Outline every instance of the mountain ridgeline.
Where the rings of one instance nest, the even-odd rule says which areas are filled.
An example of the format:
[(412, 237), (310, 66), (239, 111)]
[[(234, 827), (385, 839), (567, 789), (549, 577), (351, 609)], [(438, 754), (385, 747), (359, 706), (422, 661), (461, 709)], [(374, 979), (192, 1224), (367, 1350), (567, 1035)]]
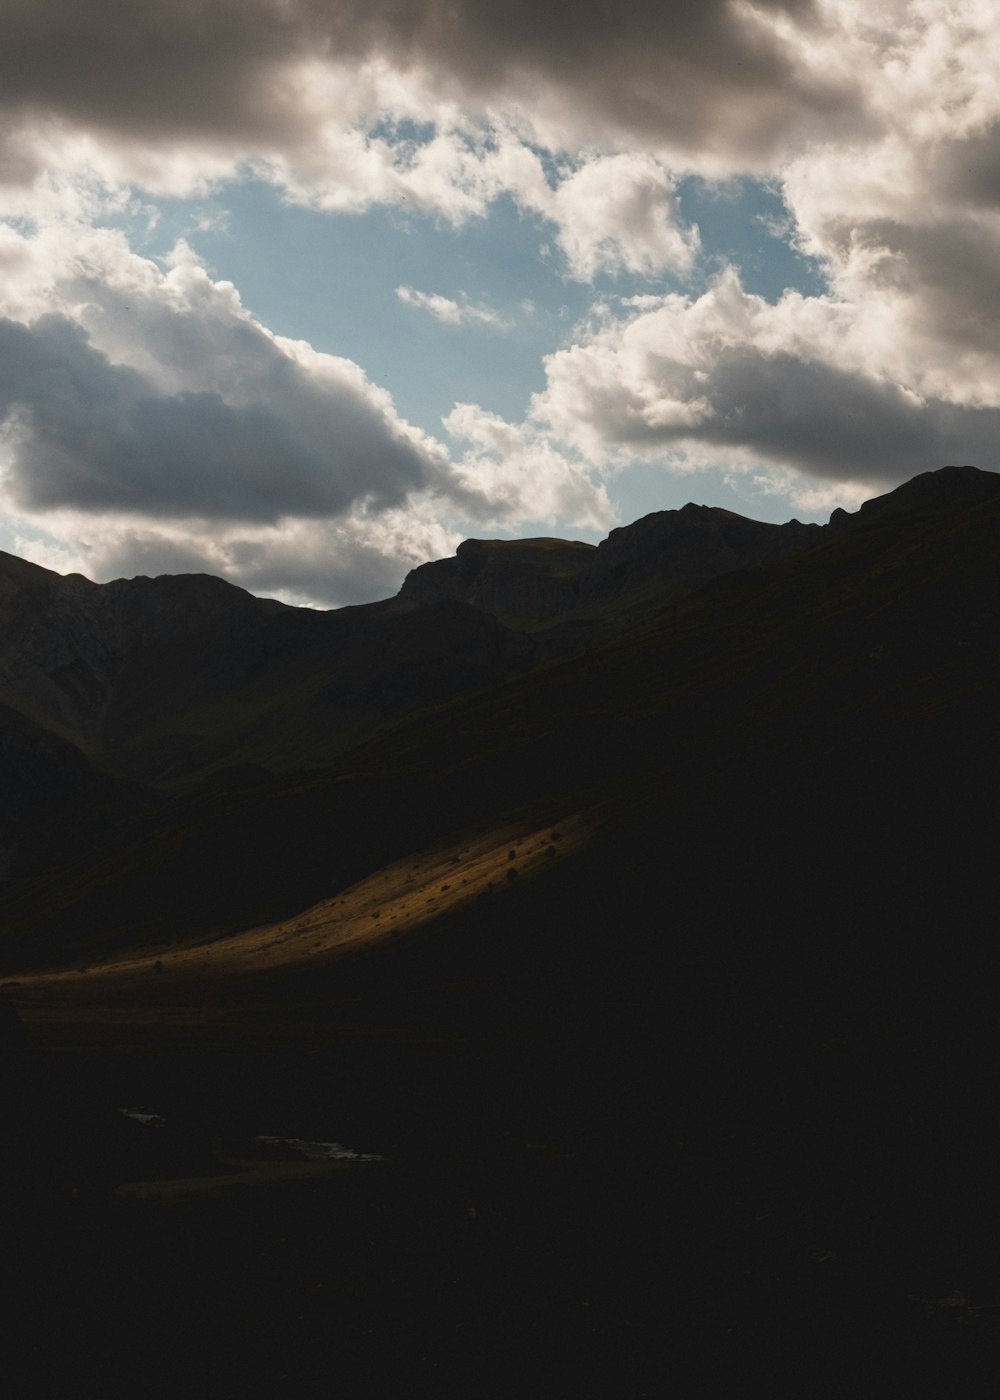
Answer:
[[(289, 911), (444, 833), (528, 807), (554, 811), (572, 801), (639, 807), (658, 783), (686, 765), (705, 776), (735, 744), (740, 772), (756, 772), (772, 744), (786, 751), (764, 783), (774, 782), (849, 726), (852, 752), (881, 736), (870, 760), (881, 763), (913, 725), (981, 705), (992, 676), (1000, 477), (968, 466), (924, 474), (828, 525), (762, 524), (716, 508), (692, 505), (647, 516), (595, 546), (553, 539), (464, 542), (453, 557), (413, 569), (395, 599), (325, 613), (263, 600), (210, 576), (139, 578), (99, 585), (0, 554), (0, 869), (7, 944), (15, 960), (69, 956), (73, 938), (111, 948), (123, 940), (195, 937)], [(704, 785), (678, 788), (676, 820)], [(943, 754), (960, 736), (943, 730), (934, 747)]]
[(65, 578), (4, 554), (0, 559), (0, 700), (122, 776), (157, 782), (190, 779), (239, 759), (282, 770), (331, 757), (389, 719), (508, 680), (548, 656), (589, 643), (721, 574), (762, 565), (818, 542), (820, 526), (762, 524), (707, 506), (652, 514), (595, 546), (563, 540), (465, 541), (454, 557), (413, 569), (395, 600), (323, 613), (257, 598), (209, 576), (138, 578), (97, 585), (76, 574)]

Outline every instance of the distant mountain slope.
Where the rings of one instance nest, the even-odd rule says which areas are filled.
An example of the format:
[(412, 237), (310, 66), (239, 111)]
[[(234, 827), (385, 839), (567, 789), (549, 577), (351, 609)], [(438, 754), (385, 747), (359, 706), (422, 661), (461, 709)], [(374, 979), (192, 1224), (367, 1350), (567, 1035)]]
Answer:
[(455, 557), (422, 565), (407, 576), (399, 596), (419, 601), (454, 597), (518, 626), (558, 626), (580, 616), (590, 621), (620, 624), (622, 616), (653, 608), (726, 572), (756, 567), (814, 545), (822, 535), (822, 527), (793, 521), (780, 525), (757, 522), (719, 508), (689, 504), (679, 510), (656, 512), (613, 532), (596, 547), (570, 541), (538, 539), (520, 541), (470, 540), (460, 545)]
[(0, 618), (4, 617), (12, 601), (23, 590), (35, 587), (44, 587), (56, 576), (52, 572), (18, 557), (0, 551)]
[(796, 520), (780, 525), (754, 521), (720, 508), (689, 504), (678, 510), (653, 513), (628, 526), (613, 530), (579, 580), (580, 601), (590, 603), (600, 599), (627, 600), (630, 595), (648, 595), (651, 586), (679, 591), (690, 589), (731, 571), (759, 567), (817, 544), (824, 530), (818, 525), (804, 525)]
[(488, 615), (457, 603), (433, 603), (421, 608), (395, 601), (325, 613), (262, 600), (211, 576), (140, 578), (96, 586), (78, 575), (64, 578), (0, 554), (0, 582), (5, 600), (0, 617), (0, 701), (74, 744), (113, 771), (149, 782), (186, 781), (238, 761), (285, 769), (326, 760), (389, 717), (504, 678), (531, 660), (524, 643)]
[(722, 572), (755, 566), (814, 543), (820, 527), (765, 525), (710, 508), (691, 506), (661, 513), (614, 532), (600, 547), (562, 540), (466, 541), (453, 559), (436, 561), (410, 572), (396, 600), (324, 613), (259, 599), (219, 579), (199, 575), (130, 579), (98, 586), (79, 575), (61, 576), (0, 552), (0, 700), (118, 774), (148, 782), (176, 785), (242, 762), (280, 771), (329, 762), (385, 722), (510, 678), (560, 651), (580, 648)]
[[(917, 796), (923, 782), (943, 793), (954, 777), (980, 801), (990, 764), (968, 750), (991, 725), (997, 703), (1000, 477), (959, 473), (913, 487), (938, 503), (914, 514), (859, 512), (850, 527), (808, 533), (809, 546), (748, 570), (730, 569), (599, 644), (539, 666), (530, 640), (464, 600), (395, 601), (332, 615), (284, 608), (239, 595), (230, 615), (247, 619), (247, 640), (212, 632), (215, 598), (230, 604), (227, 589), (205, 580), (141, 580), (111, 587), (119, 627), (128, 635), (126, 598), (143, 626), (155, 598), (192, 589), (202, 597), (198, 667), (183, 667), (183, 607), (161, 609), (163, 657), (149, 636), (149, 694), (134, 652), (128, 706), (119, 694), (106, 714), (163, 717), (129, 742), (124, 717), (116, 750), (130, 770), (168, 764), (170, 743), (181, 744), (174, 771), (215, 771), (211, 782), (158, 801), (96, 856), (65, 848), (56, 904), (50, 882), (10, 885), (3, 910), (10, 940), (56, 947), (85, 928), (88, 942), (201, 935), (280, 918), (441, 837), (530, 810), (540, 819), (603, 802), (660, 832), (741, 812), (749, 840), (776, 818), (775, 802), (800, 803), (818, 791), (845, 822), (857, 802), (859, 831), (879, 809), (908, 824), (917, 810), (929, 831), (959, 802), (958, 789), (927, 814)], [(718, 553), (730, 520), (708, 516), (711, 549)], [(178, 741), (177, 696), (188, 705), (183, 722), (202, 731)]]

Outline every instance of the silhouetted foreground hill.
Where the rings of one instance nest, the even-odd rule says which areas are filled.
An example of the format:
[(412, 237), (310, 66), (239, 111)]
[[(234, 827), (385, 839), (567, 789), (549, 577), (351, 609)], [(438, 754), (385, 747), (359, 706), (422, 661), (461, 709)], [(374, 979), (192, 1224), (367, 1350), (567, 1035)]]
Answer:
[[(482, 644), (468, 618), (498, 630), (496, 679), (404, 708), (328, 749), (309, 737), (310, 767), (246, 762), (246, 728), (219, 722), (229, 760), (200, 782), (112, 792), (85, 850), (55, 837), (47, 870), (8, 878), (2, 905), (11, 993), (35, 1038), (62, 1049), (61, 1075), (188, 1124), (193, 1141), (291, 1122), (391, 1154), (394, 1166), (337, 1196), (332, 1183), (278, 1205), (267, 1259), (280, 1261), (281, 1289), (267, 1284), (253, 1207), (129, 1218), (161, 1265), (145, 1265), (114, 1221), (107, 1228), (124, 1279), (142, 1278), (165, 1321), (152, 1331), (123, 1285), (99, 1292), (143, 1337), (193, 1325), (199, 1353), (269, 1386), (285, 1375), (316, 1394), (335, 1357), (388, 1388), (431, 1365), (440, 1393), (473, 1394), (484, 1362), (511, 1393), (641, 1396), (671, 1377), (684, 1394), (885, 1395), (992, 1394), (998, 1353), (1000, 1224), (992, 1171), (993, 1098), (999, 1070), (993, 809), (1000, 765), (993, 739), (1000, 682), (1000, 477), (960, 467), (926, 475), (781, 549), (679, 587), (668, 560), (639, 568), (632, 604), (598, 614), (591, 643), (540, 661), (533, 632), (547, 608), (524, 605), (517, 547), (474, 549), (423, 576), (448, 591), (485, 552), (476, 593), (350, 610), (416, 640), (405, 662), (419, 675), (422, 628)], [(525, 568), (559, 610), (596, 553), (529, 541)], [(276, 659), (258, 673), (255, 703), (281, 733), (288, 675)], [(181, 944), (270, 922), (255, 962), (222, 940), (203, 961)], [(379, 889), (405, 900), (412, 885), (427, 911), (382, 929)], [(88, 762), (112, 785), (126, 781), (109, 740)], [(718, 561), (730, 523), (697, 510)], [(239, 1353), (247, 1316), (266, 1345)], [(46, 982), (32, 966), (90, 967)], [(224, 1296), (221, 1340), (203, 1322)], [(67, 787), (85, 795), (87, 779), (66, 763)], [(289, 649), (302, 677), (311, 648)], [(491, 838), (501, 861), (481, 874)], [(150, 945), (148, 961), (115, 963)]]

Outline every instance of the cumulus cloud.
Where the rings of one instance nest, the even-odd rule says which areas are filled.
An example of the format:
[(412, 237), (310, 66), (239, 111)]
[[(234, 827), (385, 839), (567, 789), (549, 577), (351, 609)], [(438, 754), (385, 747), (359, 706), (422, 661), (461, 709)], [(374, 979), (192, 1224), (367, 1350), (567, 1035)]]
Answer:
[(456, 469), (471, 491), (486, 498), (488, 516), (505, 524), (558, 520), (577, 527), (608, 528), (616, 518), (603, 484), (590, 478), (584, 465), (556, 447), (529, 424), (515, 425), (474, 404), (457, 404), (443, 423), (454, 438), (470, 444)]
[(38, 529), (34, 520), (23, 520), (14, 534), (14, 551), (21, 556), (60, 573), (77, 572), (99, 581), (142, 575), (209, 573), (256, 593), (300, 605), (339, 607), (394, 595), (409, 569), (429, 559), (451, 555), (463, 536), (432, 517), (420, 502), (413, 506), (371, 518), (360, 512), (334, 521), (290, 520), (278, 527), (237, 525), (220, 522), (176, 522), (124, 517), (84, 515), (65, 510), (46, 518), (46, 524), (75, 543), (71, 546)]
[(646, 0), (621, 8), (594, 0), (575, 6), (571, 16), (554, 4), (508, 6), (501, 25), (489, 0), (463, 0), (443, 8), (426, 0), (372, 7), (354, 2), (348, 18), (341, 7), (339, 32), (345, 42), (384, 52), (391, 61), (426, 68), (446, 92), (494, 106), (520, 104), (530, 116), (537, 137), (552, 146), (628, 143), (669, 151), (681, 159), (692, 153), (753, 165), (805, 139), (864, 131), (867, 105), (850, 65), (818, 43), (828, 23), (827, 6), (806, 0)]
[(697, 229), (682, 227), (678, 220), (672, 180), (654, 158), (637, 152), (592, 159), (561, 181), (550, 197), (539, 201), (536, 207), (558, 225), (558, 242), (566, 256), (571, 274), (582, 280), (591, 280), (598, 270), (623, 271), (652, 277), (667, 271), (687, 272), (691, 268), (699, 243)]
[(851, 66), (822, 47), (827, 7), (805, 0), (651, 0), (612, 9), (596, 0), (574, 7), (571, 24), (560, 6), (508, 5), (501, 24), (487, 0), (461, 0), (444, 8), (434, 0), (291, 0), (220, 0), (165, 8), (148, 0), (117, 0), (68, 6), (60, 0), (6, 0), (0, 72), (5, 178), (24, 182), (40, 164), (40, 146), (58, 141), (67, 128), (106, 147), (110, 157), (136, 169), (145, 162), (147, 179), (162, 178), (180, 151), (199, 151), (218, 160), (270, 155), (308, 172), (334, 127), (342, 132), (352, 117), (459, 103), (481, 112), (517, 106), (530, 113), (535, 135), (553, 145), (579, 145), (626, 138), (679, 151), (710, 151), (754, 163), (803, 138), (864, 129), (866, 107)]
[[(378, 203), (399, 203), (457, 224), (479, 215), (502, 193), (553, 222), (570, 275), (586, 280), (602, 269), (654, 275), (689, 268), (697, 236), (677, 224), (668, 164), (714, 171), (775, 167), (781, 153), (796, 153), (812, 137), (867, 130), (867, 105), (845, 36), (807, 0), (657, 0), (613, 12), (597, 2), (576, 9), (570, 26), (561, 10), (548, 6), (508, 6), (501, 24), (484, 0), (465, 0), (444, 10), (433, 0), (359, 6), (354, 0), (217, 0), (165, 10), (147, 3), (66, 6), (53, 0), (7, 0), (0, 76), (0, 212), (35, 215), (68, 210), (78, 217), (135, 185), (156, 194), (185, 195), (251, 171), (278, 184), (289, 198), (331, 211), (356, 212)], [(536, 153), (540, 147), (560, 153), (560, 171), (550, 181)]]
[(453, 534), (434, 522), (434, 511), (487, 512), (489, 503), (454, 470), (443, 446), (399, 417), (387, 392), (372, 383), (355, 363), (271, 334), (248, 314), (231, 284), (215, 282), (183, 243), (163, 267), (133, 254), (119, 233), (59, 224), (34, 236), (8, 229), (0, 243), (0, 258), (8, 275), (0, 291), (0, 493), (32, 555), (52, 554), (52, 539), (73, 539), (84, 571), (96, 576), (175, 569), (212, 571), (263, 591), (296, 591), (319, 602), (342, 602), (392, 589), (427, 547), (453, 545)]
[(454, 523), (536, 519), (607, 520), (607, 498), (563, 454), (517, 431), (500, 456), (471, 417), (464, 437), (475, 445), (460, 462), (452, 462), (444, 445), (400, 419), (387, 392), (371, 382), (355, 363), (269, 332), (249, 315), (231, 284), (214, 281), (185, 244), (178, 245), (164, 266), (138, 256), (111, 230), (53, 226), (34, 236), (8, 230), (0, 248), (9, 276), (0, 289), (0, 495), (32, 557), (52, 558), (53, 540), (73, 540), (79, 569), (97, 578), (178, 570), (213, 572), (258, 591), (331, 605), (390, 594), (413, 565), (452, 551), (460, 535)]
[(840, 370), (818, 361), (804, 361), (786, 353), (766, 355), (750, 347), (722, 352), (702, 387), (707, 409), (690, 438), (794, 467), (803, 474), (838, 479), (847, 474), (869, 480), (875, 486), (903, 481), (920, 471), (932, 470), (957, 456), (993, 470), (1000, 468), (1000, 408), (967, 408), (937, 399), (921, 399), (897, 385)]
[[(1000, 269), (1000, 28), (989, 0), (644, 0), (630, 6), (508, 4), (501, 18), (486, 0), (208, 0), (195, 6), (0, 0), (0, 211), (36, 222), (0, 228), (0, 390), (9, 502), (39, 518), (91, 521), (94, 558), (204, 558), (227, 575), (290, 589), (305, 571), (323, 572), (322, 530), (336, 533), (336, 555), (376, 587), (418, 543), (432, 550), (431, 519), (611, 521), (601, 477), (637, 456), (677, 468), (707, 460), (795, 486), (802, 500), (881, 485), (950, 459), (992, 466), (1000, 396), (1000, 340), (993, 302)], [(342, 214), (393, 202), (455, 226), (483, 216), (501, 195), (549, 225), (558, 271), (581, 282), (614, 276), (646, 279), (648, 295), (608, 304), (546, 361), (546, 387), (521, 425), (460, 404), (445, 423), (464, 453), (453, 463), (442, 445), (405, 422), (358, 365), (268, 332), (182, 245), (165, 268), (131, 255), (121, 238), (85, 222), (144, 193), (182, 195), (249, 172), (276, 183), (289, 199)], [(684, 218), (676, 183), (684, 175), (766, 174), (785, 199), (788, 237), (822, 269), (826, 293), (767, 302), (746, 292), (735, 269), (699, 288), (700, 232)], [(401, 286), (398, 296), (446, 324), (494, 323), (486, 306)]]
[(363, 496), (390, 507), (429, 483), (434, 464), (344, 383), (315, 384), (293, 362), (282, 366), (276, 352), (271, 369), (275, 382), (270, 401), (228, 403), (218, 391), (158, 392), (149, 378), (127, 366), (115, 365), (88, 343), (85, 333), (65, 317), (48, 316), (28, 327), (0, 320), (0, 416), (9, 457), (6, 485), (18, 506), (36, 511), (65, 505), (91, 511), (131, 511), (177, 518), (190, 516), (274, 522), (288, 516), (337, 516)]
[(989, 469), (1000, 465), (1000, 405), (967, 404), (921, 393), (882, 370), (878, 345), (866, 341), (865, 309), (834, 299), (788, 294), (775, 305), (746, 292), (731, 269), (698, 299), (672, 295), (626, 319), (613, 321), (547, 360), (547, 388), (533, 402), (533, 419), (595, 463), (605, 464), (628, 455), (653, 458), (670, 449), (686, 453), (695, 461), (724, 459), (750, 467), (763, 461), (821, 478), (865, 480), (878, 487), (954, 459), (969, 460)]

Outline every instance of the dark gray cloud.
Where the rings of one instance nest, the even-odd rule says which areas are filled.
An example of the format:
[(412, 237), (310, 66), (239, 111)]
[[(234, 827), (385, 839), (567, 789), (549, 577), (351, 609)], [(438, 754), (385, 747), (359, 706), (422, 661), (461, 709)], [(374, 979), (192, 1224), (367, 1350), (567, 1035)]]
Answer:
[[(415, 0), (371, 5), (362, 0), (338, 4), (338, 33), (351, 43), (382, 50), (398, 61), (429, 63), (470, 91), (492, 98), (514, 93), (527, 101), (540, 91), (560, 98), (570, 113), (605, 123), (609, 129), (694, 150), (719, 146), (726, 152), (767, 153), (801, 128), (831, 123), (854, 127), (862, 120), (860, 96), (840, 84), (804, 77), (774, 36), (753, 23), (729, 0), (642, 0), (626, 5), (590, 0), (574, 4), (515, 0), (499, 9), (492, 0)], [(819, 23), (814, 0), (766, 0), (759, 9), (785, 15), (807, 25)]]
[[(377, 510), (402, 505), (411, 492), (426, 487), (435, 474), (432, 464), (410, 441), (400, 437), (366, 397), (337, 382), (314, 384), (298, 364), (275, 353), (269, 393), (255, 403), (231, 405), (217, 392), (162, 393), (139, 371), (113, 363), (91, 345), (82, 329), (64, 317), (49, 315), (28, 326), (0, 318), (0, 418), (9, 447), (8, 486), (17, 503), (29, 511), (68, 507), (93, 512), (125, 512), (164, 517), (199, 517), (270, 524), (286, 517), (336, 517), (364, 499)], [(297, 409), (297, 413), (275, 412), (274, 402)]]
[(867, 274), (873, 291), (899, 295), (908, 300), (925, 334), (965, 350), (973, 349), (994, 355), (1000, 353), (1000, 321), (995, 290), (1000, 284), (1000, 243), (992, 223), (959, 209), (951, 209), (945, 216), (907, 223), (889, 218), (858, 220), (851, 224), (848, 235), (852, 253), (874, 255)]
[(307, 6), (259, 0), (180, 0), (164, 6), (152, 0), (1, 0), (3, 43), (0, 47), (0, 100), (8, 110), (23, 110), (37, 117), (54, 116), (95, 131), (115, 131), (126, 136), (223, 136), (288, 137), (294, 124), (294, 104), (276, 94), (273, 77), (287, 62), (308, 53), (319, 36)]
[(933, 155), (929, 163), (933, 182), (943, 195), (955, 201), (989, 209), (1000, 208), (1000, 122), (994, 122), (983, 131), (962, 140), (944, 142)]
[[(3, 43), (0, 47), (0, 105), (12, 133), (21, 122), (50, 118), (117, 141), (172, 145), (183, 141), (287, 152), (310, 140), (312, 120), (288, 74), (304, 58), (353, 60), (378, 55), (403, 68), (418, 65), (448, 96), (519, 102), (527, 113), (541, 96), (550, 118), (557, 109), (587, 140), (614, 133), (694, 152), (706, 150), (763, 159), (803, 137), (859, 130), (865, 123), (865, 104), (851, 79), (804, 72), (774, 32), (756, 23), (729, 0), (640, 0), (631, 4), (512, 0), (500, 8), (491, 0), (182, 0), (170, 5), (150, 0), (2, 0)], [(777, 12), (811, 28), (821, 23), (813, 0), (758, 0), (758, 12)], [(26, 173), (24, 152), (11, 140), (6, 155), (9, 177)]]
[(198, 573), (219, 574), (219, 560), (206, 545), (194, 539), (179, 540), (152, 530), (124, 530), (110, 540), (101, 544), (88, 562), (88, 569), (100, 581), (124, 577), (172, 575)]
[(989, 471), (1000, 469), (1000, 409), (965, 407), (935, 399), (920, 401), (895, 386), (787, 354), (768, 355), (752, 348), (724, 349), (701, 388), (711, 413), (695, 431), (675, 429), (658, 436), (664, 441), (683, 438), (757, 454), (810, 475), (830, 480), (904, 481), (916, 473), (954, 461), (969, 462)]
[(344, 534), (333, 537), (283, 541), (274, 543), (235, 539), (228, 551), (231, 561), (227, 576), (258, 595), (281, 593), (304, 597), (332, 606), (356, 604), (390, 596), (397, 591), (412, 562), (363, 540)]

